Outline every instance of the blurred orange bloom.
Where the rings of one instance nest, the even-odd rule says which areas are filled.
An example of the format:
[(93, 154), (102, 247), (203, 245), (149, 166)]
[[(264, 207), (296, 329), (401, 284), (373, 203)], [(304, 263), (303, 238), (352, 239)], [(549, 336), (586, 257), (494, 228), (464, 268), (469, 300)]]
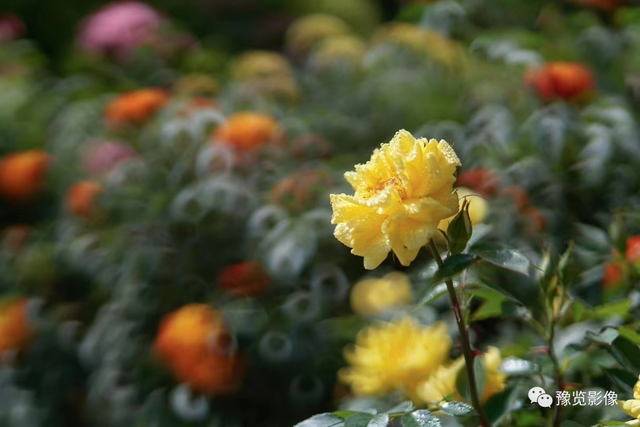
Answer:
[(143, 124), (158, 110), (168, 101), (169, 95), (163, 90), (155, 88), (143, 89), (123, 94), (112, 100), (108, 105), (105, 114), (105, 118), (108, 124), (112, 126), (117, 127), (127, 124), (139, 125)]
[(566, 100), (572, 100), (582, 96), (590, 92), (595, 89), (595, 83), (594, 78), (590, 70), (584, 64), (569, 62), (550, 62), (540, 68), (529, 70), (526, 74), (524, 79), (526, 84), (534, 88), (540, 97), (544, 102), (548, 102), (554, 99), (558, 98)]
[(214, 310), (205, 304), (189, 304), (166, 316), (162, 321), (154, 345), (155, 352), (171, 371), (178, 380), (189, 385), (195, 391), (209, 395), (226, 394), (234, 391), (238, 386), (240, 377), (243, 370), (243, 364), (231, 344), (231, 340), (224, 324), (222, 313)]
[(280, 204), (289, 205), (293, 208), (298, 209), (303, 207), (309, 200), (326, 186), (328, 179), (327, 174), (321, 171), (306, 170), (294, 173), (278, 182), (272, 189), (270, 195), (272, 202)]
[(227, 144), (241, 150), (252, 150), (275, 141), (280, 131), (277, 121), (271, 116), (266, 114), (254, 112), (240, 112), (229, 117), (228, 121), (216, 129), (213, 136), (215, 140), (221, 143)]
[(18, 202), (27, 200), (40, 192), (44, 184), (45, 173), (51, 157), (43, 150), (31, 150), (28, 151), (13, 153), (0, 158), (0, 196), (4, 196), (7, 199)]
[(103, 187), (98, 183), (94, 181), (81, 181), (72, 186), (68, 192), (66, 198), (66, 204), (68, 209), (77, 216), (88, 217), (94, 214), (96, 210), (95, 205), (95, 198), (103, 191)]
[(231, 265), (225, 268), (222, 272), (219, 279), (221, 287), (227, 292), (235, 295), (252, 296), (258, 294), (267, 289), (270, 283), (270, 278), (267, 269), (259, 262), (250, 261)]
[(636, 235), (638, 236), (633, 236), (628, 238), (626, 244), (626, 260), (632, 264), (636, 264), (640, 262), (640, 235)]
[(624, 263), (617, 259), (608, 262), (605, 266), (604, 281), (604, 288), (613, 288), (622, 282), (623, 278), (624, 270)]
[(8, 351), (22, 349), (26, 345), (32, 334), (27, 315), (27, 306), (28, 300), (25, 298), (18, 299), (4, 300), (0, 302), (0, 356)]

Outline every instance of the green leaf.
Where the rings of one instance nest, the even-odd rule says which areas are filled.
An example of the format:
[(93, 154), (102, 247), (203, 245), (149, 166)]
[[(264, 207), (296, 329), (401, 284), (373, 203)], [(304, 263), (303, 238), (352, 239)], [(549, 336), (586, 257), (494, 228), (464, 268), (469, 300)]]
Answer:
[(490, 289), (499, 293), (508, 299), (513, 303), (524, 306), (525, 304), (517, 298), (507, 291), (499, 286), (485, 281), (479, 281), (476, 285)]
[(603, 305), (595, 308), (594, 313), (589, 317), (598, 320), (602, 320), (612, 316), (617, 316), (624, 315), (624, 317), (628, 316), (631, 308), (632, 303), (630, 299), (626, 299), (618, 302)]
[(442, 266), (438, 270), (432, 279), (432, 283), (440, 283), (460, 273), (472, 264), (474, 263), (475, 259), (473, 256), (466, 254), (460, 254), (451, 256), (445, 259)]
[(466, 416), (471, 415), (475, 413), (473, 407), (463, 402), (455, 401), (446, 402), (440, 406), (440, 410), (444, 413), (451, 416)]
[(640, 345), (640, 334), (630, 329), (622, 327), (618, 327), (620, 328), (617, 328), (619, 335), (623, 337), (633, 343), (633, 344)]
[(477, 256), (486, 261), (499, 267), (513, 271), (525, 275), (529, 275), (528, 271), (530, 266), (530, 261), (523, 255), (519, 252), (514, 250), (504, 249), (502, 250), (488, 250), (477, 253)]
[(469, 201), (464, 199), (462, 207), (459, 212), (454, 218), (449, 225), (447, 231), (450, 252), (454, 255), (462, 253), (466, 247), (473, 231), (473, 227), (469, 215)]
[[(475, 357), (474, 362), (474, 369), (477, 389), (480, 396), (485, 388), (486, 376), (486, 371), (484, 363), (484, 355)], [(467, 401), (471, 401), (471, 394), (468, 383), (466, 365), (460, 371), (456, 379), (456, 387), (460, 395)]]
[(491, 397), (484, 405), (485, 413), (491, 425), (498, 425), (512, 409), (517, 396), (516, 387), (511, 387), (498, 394)]
[(621, 388), (631, 393), (638, 378), (626, 370), (622, 369), (612, 368), (603, 368), (602, 369), (609, 378)]
[(618, 338), (619, 334), (617, 330), (613, 328), (605, 328), (597, 334), (590, 331), (585, 332), (586, 337), (591, 340), (602, 344), (611, 345), (616, 338)]
[(502, 316), (502, 303), (508, 299), (505, 296), (493, 290), (487, 289), (480, 289), (478, 290), (474, 290), (469, 293), (472, 295), (480, 298), (485, 301), (473, 314), (471, 318), (472, 321), (476, 321)]
[(640, 372), (640, 350), (637, 345), (622, 337), (618, 337), (613, 342), (611, 347), (617, 360), (624, 366), (630, 368), (637, 376)]
[(410, 412), (414, 409), (414, 405), (412, 401), (404, 401), (384, 412), (389, 414), (394, 413)]
[(344, 425), (346, 427), (387, 427), (389, 422), (389, 414), (380, 414), (374, 415), (366, 413), (358, 413), (350, 417), (349, 417)]
[(312, 417), (295, 425), (294, 427), (345, 427), (345, 421), (341, 418), (333, 414), (329, 413), (322, 413), (324, 414), (319, 414)]
[(344, 425), (346, 427), (368, 427), (370, 422), (373, 418), (373, 414), (363, 413), (357, 413), (347, 419)]
[(360, 414), (361, 412), (349, 410), (344, 410), (340, 411), (337, 411), (333, 412), (333, 414), (340, 417), (345, 420), (352, 416), (357, 415), (355, 414)]
[(584, 427), (584, 426), (574, 421), (565, 421), (561, 423), (560, 427)]
[(405, 414), (401, 419), (402, 425), (405, 427), (440, 427), (441, 423), (439, 419), (428, 410), (419, 410), (411, 413)]
[(440, 298), (448, 293), (447, 284), (441, 283), (432, 288), (431, 291), (426, 294), (420, 301), (420, 305), (425, 305)]
[(601, 421), (600, 420), (599, 425), (604, 426), (627, 426), (626, 422), (618, 421)]

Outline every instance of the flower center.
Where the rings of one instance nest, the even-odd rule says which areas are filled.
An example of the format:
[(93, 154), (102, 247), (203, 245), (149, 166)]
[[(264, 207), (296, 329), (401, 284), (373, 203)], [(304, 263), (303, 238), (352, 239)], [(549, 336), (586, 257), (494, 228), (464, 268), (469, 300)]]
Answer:
[(407, 199), (407, 192), (402, 181), (399, 177), (395, 176), (381, 182), (374, 187), (367, 189), (371, 192), (377, 193), (391, 186), (398, 194), (402, 200)]

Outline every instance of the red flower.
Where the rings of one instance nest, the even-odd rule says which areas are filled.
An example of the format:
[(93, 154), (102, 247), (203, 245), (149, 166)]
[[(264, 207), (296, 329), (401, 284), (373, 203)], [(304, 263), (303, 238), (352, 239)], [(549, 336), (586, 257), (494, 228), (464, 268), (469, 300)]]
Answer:
[(525, 76), (525, 83), (535, 89), (540, 97), (545, 103), (557, 98), (567, 100), (572, 100), (582, 96), (594, 90), (595, 86), (595, 82), (591, 71), (586, 67), (579, 63), (565, 62), (550, 62), (540, 68), (529, 70)]
[(629, 237), (626, 243), (626, 259), (629, 263), (634, 264), (640, 262), (640, 235)]
[(617, 286), (622, 282), (624, 273), (624, 264), (620, 259), (616, 259), (607, 263), (605, 267), (604, 282), (604, 288), (613, 288)]
[(231, 265), (224, 269), (219, 278), (221, 287), (227, 292), (234, 295), (252, 296), (260, 293), (267, 289), (270, 283), (270, 278), (268, 272), (264, 266), (257, 262), (250, 261)]

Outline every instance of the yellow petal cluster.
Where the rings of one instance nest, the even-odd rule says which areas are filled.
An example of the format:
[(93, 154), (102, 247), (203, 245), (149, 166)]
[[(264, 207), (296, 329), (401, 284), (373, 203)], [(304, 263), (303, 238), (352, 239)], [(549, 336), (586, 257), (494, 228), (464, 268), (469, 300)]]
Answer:
[[(438, 403), (446, 397), (455, 400), (463, 400), (456, 387), (456, 380), (460, 372), (466, 365), (463, 357), (451, 361), (449, 357), (452, 342), (445, 324), (441, 322), (430, 326), (422, 325), (409, 316), (389, 322), (377, 324), (360, 332), (354, 345), (346, 346), (344, 356), (350, 366), (341, 370), (338, 374), (340, 381), (350, 386), (353, 393), (361, 396), (378, 395), (399, 391), (419, 405), (428, 406)], [(503, 390), (507, 376), (498, 369), (502, 362), (500, 351), (496, 348), (490, 347), (484, 356), (484, 365), (486, 372), (485, 387), (481, 394), (483, 402)]]
[(390, 308), (407, 305), (412, 302), (412, 290), (410, 280), (406, 274), (398, 272), (394, 272), (386, 275), (380, 278), (369, 278), (362, 280), (355, 284), (351, 292), (350, 302), (352, 310), (356, 313), (362, 316), (369, 317), (380, 315)]
[(365, 269), (373, 269), (382, 263), (392, 249), (402, 265), (408, 266), (416, 257), (421, 247), (427, 244), (436, 232), (440, 221), (457, 213), (459, 206), (457, 194), (453, 191), (454, 173), (461, 164), (452, 147), (444, 140), (415, 139), (409, 132), (400, 129), (389, 143), (382, 144), (380, 148), (375, 150), (370, 160), (365, 164), (355, 165), (355, 171), (345, 173), (345, 177), (356, 192), (353, 196), (344, 194), (330, 195), (333, 212), (332, 223), (337, 225), (334, 234), (339, 241), (352, 249), (351, 253), (363, 257)]
[(345, 349), (345, 358), (350, 366), (339, 371), (339, 378), (343, 383), (348, 384), (356, 395), (377, 395), (402, 390), (409, 395), (419, 380), (434, 373), (448, 358), (451, 342), (445, 323), (439, 323), (432, 326), (422, 326), (409, 317), (391, 322), (375, 325), (359, 333), (355, 345), (349, 346)]
[(636, 426), (640, 426), (640, 375), (639, 379), (634, 386), (633, 391), (633, 395), (634, 399), (630, 399), (625, 401), (618, 401), (618, 406), (628, 415), (634, 418), (633, 420), (626, 422), (627, 425)]
[[(433, 375), (425, 379), (417, 384), (412, 400), (417, 403), (422, 404), (431, 404), (439, 402), (448, 396), (453, 400), (463, 400), (456, 387), (456, 380), (460, 372), (465, 366), (464, 358), (460, 357), (450, 364), (441, 366)], [(484, 355), (484, 365), (486, 372), (485, 388), (482, 394), (482, 400), (486, 401), (492, 396), (503, 390), (505, 386), (506, 375), (498, 369), (502, 362), (500, 351), (494, 347), (489, 347), (487, 352)]]

